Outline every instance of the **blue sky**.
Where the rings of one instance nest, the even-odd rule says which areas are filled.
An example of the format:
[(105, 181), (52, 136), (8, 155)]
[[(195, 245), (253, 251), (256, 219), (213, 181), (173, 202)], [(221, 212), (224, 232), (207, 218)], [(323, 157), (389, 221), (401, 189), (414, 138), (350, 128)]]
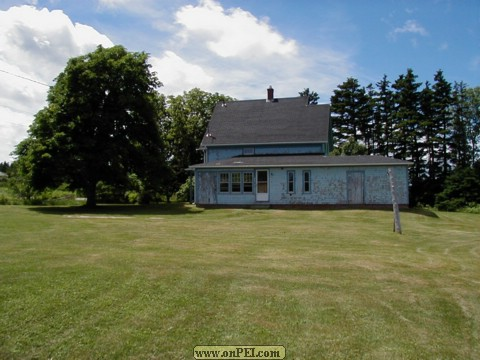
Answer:
[(87, 0), (80, 1), (62, 0), (0, 0), (0, 161), (11, 161), (9, 154), (17, 143), (23, 139), (35, 113), (44, 106), (48, 87), (24, 78), (51, 85), (56, 75), (63, 70), (68, 58), (92, 51), (99, 44), (107, 46), (120, 43), (132, 51), (145, 51), (151, 55), (150, 62), (165, 86), (159, 90), (166, 94), (178, 94), (197, 86), (205, 91), (218, 92), (242, 99), (264, 98), (268, 85), (275, 87), (275, 97), (295, 96), (306, 87), (319, 92), (321, 103), (327, 103), (334, 89), (349, 77), (357, 78), (362, 85), (378, 82), (385, 74), (392, 81), (412, 67), (420, 82), (431, 81), (437, 69), (442, 69), (448, 82), (463, 81), (470, 87), (480, 86), (480, 0), (317, 0), (313, 1), (243, 0)]

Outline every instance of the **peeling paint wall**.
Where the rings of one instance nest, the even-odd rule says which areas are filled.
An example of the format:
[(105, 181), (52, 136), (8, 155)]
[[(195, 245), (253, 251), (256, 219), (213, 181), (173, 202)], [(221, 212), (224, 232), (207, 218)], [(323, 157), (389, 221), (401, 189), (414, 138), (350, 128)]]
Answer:
[(196, 172), (195, 185), (195, 202), (201, 204), (218, 204), (217, 193), (217, 179), (216, 172), (205, 172)]
[[(306, 169), (296, 168), (279, 168), (269, 169), (269, 204), (284, 205), (314, 205), (319, 204), (346, 205), (352, 203), (352, 196), (349, 203), (349, 173), (362, 173), (362, 184), (356, 184), (356, 191), (363, 191), (363, 203), (370, 205), (380, 205), (391, 204), (392, 200), (389, 179), (386, 166), (369, 166), (359, 167), (327, 167)], [(240, 170), (197, 170), (195, 196), (197, 204), (242, 205), (255, 204), (256, 179), (254, 177), (253, 193), (218, 193), (218, 173), (223, 172), (236, 172)], [(408, 205), (408, 171), (406, 166), (393, 166), (398, 204), (403, 205)], [(303, 192), (303, 171), (310, 171), (310, 192)], [(287, 171), (293, 171), (295, 175), (294, 192), (289, 192), (288, 187)], [(241, 170), (255, 173), (254, 169), (246, 170)], [(359, 198), (357, 193), (354, 198)]]

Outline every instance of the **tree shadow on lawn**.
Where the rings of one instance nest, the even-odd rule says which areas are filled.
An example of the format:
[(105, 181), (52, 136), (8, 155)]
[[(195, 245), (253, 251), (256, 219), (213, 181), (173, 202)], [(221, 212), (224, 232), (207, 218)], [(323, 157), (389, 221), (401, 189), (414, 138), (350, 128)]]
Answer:
[(29, 207), (29, 210), (48, 215), (74, 215), (115, 216), (161, 215), (175, 215), (198, 214), (204, 211), (203, 209), (197, 208), (193, 205), (186, 203), (164, 203), (166, 204), (144, 205), (110, 204), (100, 204), (93, 208), (84, 206), (39, 206)]
[[(187, 203), (161, 203), (163, 204), (146, 205), (110, 204), (100, 204), (93, 208), (82, 206), (35, 206), (29, 207), (29, 210), (49, 215), (72, 215), (115, 216), (133, 216), (172, 215), (198, 214), (209, 210)], [(440, 218), (435, 212), (426, 208), (405, 208), (400, 210), (400, 213), (409, 213), (434, 218)], [(292, 207), (292, 210), (317, 211), (334, 211), (357, 210), (357, 209), (348, 207), (319, 209), (311, 208), (309, 209)], [(372, 208), (371, 210), (392, 212), (392, 209), (384, 208)], [(368, 208), (358, 208), (364, 210), (369, 210)]]
[[(340, 212), (345, 211), (359, 210), (368, 211), (372, 211), (393, 212), (393, 209), (391, 205), (386, 206), (384, 205), (376, 206), (378, 205), (358, 205), (360, 206), (352, 205), (299, 205), (301, 206), (294, 205), (290, 206), (286, 205), (277, 207), (272, 205), (272, 209), (282, 209), (286, 210), (288, 209), (300, 211), (336, 211)], [(433, 210), (428, 208), (420, 207), (405, 207), (407, 206), (399, 208), (400, 214), (405, 213), (420, 215), (433, 218), (439, 218), (438, 214)]]
[(438, 214), (431, 210), (427, 208), (410, 208), (402, 210), (401, 209), (401, 213), (403, 211), (409, 213), (426, 216), (427, 217), (435, 218), (439, 218)]

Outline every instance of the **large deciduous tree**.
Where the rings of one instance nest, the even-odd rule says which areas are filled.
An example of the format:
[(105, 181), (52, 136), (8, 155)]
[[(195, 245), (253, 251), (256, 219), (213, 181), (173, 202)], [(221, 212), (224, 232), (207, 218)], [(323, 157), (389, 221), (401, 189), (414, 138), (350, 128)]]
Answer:
[(138, 176), (149, 186), (153, 186), (161, 176), (163, 165), (162, 144), (158, 126), (159, 98), (157, 91), (161, 84), (152, 71), (147, 61), (148, 57), (147, 53), (131, 53), (121, 46), (106, 48), (99, 46), (93, 53), (70, 59), (64, 70), (56, 79), (56, 84), (49, 89), (47, 106), (36, 114), (34, 121), (29, 130), (29, 137), (17, 146), (16, 153), (18, 163), (35, 189), (41, 189), (67, 183), (73, 189), (82, 189), (87, 197), (87, 206), (96, 206), (96, 189), (99, 182), (114, 185), (127, 183), (129, 174), (134, 173)]
[(165, 191), (168, 199), (188, 178), (187, 167), (193, 164), (200, 163), (203, 155), (198, 149), (214, 109), (217, 103), (232, 101), (231, 97), (217, 93), (211, 93), (196, 88), (177, 96), (168, 96), (165, 100), (165, 113), (161, 122), (161, 127), (165, 142), (171, 179)]

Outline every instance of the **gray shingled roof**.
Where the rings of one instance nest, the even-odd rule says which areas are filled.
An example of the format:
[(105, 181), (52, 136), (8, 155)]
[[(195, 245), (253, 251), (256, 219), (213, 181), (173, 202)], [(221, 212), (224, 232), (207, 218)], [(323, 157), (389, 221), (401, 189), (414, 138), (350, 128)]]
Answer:
[(329, 137), (330, 105), (307, 105), (305, 97), (275, 99), (273, 102), (268, 102), (264, 99), (258, 100), (235, 101), (217, 104), (200, 147), (224, 145), (273, 144), (302, 143), (328, 143)]
[(379, 156), (335, 156), (309, 155), (300, 155), (242, 156), (193, 165), (189, 169), (216, 168), (248, 168), (271, 167), (320, 167), (351, 166), (407, 166), (413, 163), (403, 160)]

